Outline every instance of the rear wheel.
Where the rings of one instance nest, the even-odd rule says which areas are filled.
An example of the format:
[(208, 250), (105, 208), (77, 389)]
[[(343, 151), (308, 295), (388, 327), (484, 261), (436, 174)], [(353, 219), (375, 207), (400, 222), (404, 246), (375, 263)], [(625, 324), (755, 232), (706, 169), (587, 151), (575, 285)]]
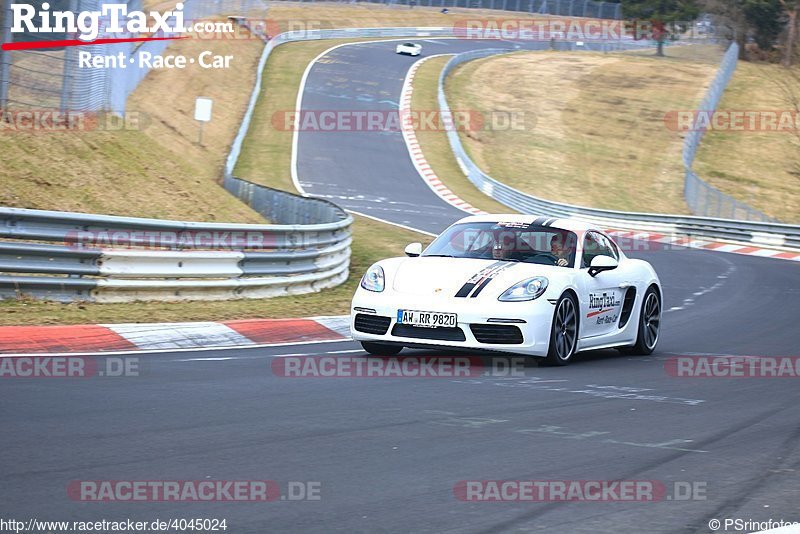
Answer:
[(363, 341), (361, 343), (363, 349), (371, 355), (384, 356), (393, 356), (398, 354), (403, 348), (403, 346)]
[(639, 325), (636, 344), (632, 347), (631, 351), (633, 354), (648, 355), (653, 352), (658, 342), (660, 331), (661, 303), (659, 294), (655, 287), (651, 286), (645, 294), (640, 315)]
[(551, 331), (548, 354), (545, 360), (547, 364), (562, 366), (569, 364), (576, 350), (578, 335), (578, 308), (575, 298), (570, 292), (560, 298), (556, 305)]

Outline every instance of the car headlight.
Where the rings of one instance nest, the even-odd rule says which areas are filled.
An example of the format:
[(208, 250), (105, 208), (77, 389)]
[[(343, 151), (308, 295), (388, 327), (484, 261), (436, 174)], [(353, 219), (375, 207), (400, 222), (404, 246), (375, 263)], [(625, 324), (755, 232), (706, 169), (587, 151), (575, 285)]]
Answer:
[(362, 278), (360, 283), (361, 287), (369, 291), (378, 292), (382, 292), (385, 287), (385, 276), (382, 267), (376, 264), (369, 268)]
[(498, 297), (498, 301), (511, 302), (528, 301), (536, 299), (544, 293), (548, 286), (548, 278), (537, 276), (519, 282), (509, 288)]

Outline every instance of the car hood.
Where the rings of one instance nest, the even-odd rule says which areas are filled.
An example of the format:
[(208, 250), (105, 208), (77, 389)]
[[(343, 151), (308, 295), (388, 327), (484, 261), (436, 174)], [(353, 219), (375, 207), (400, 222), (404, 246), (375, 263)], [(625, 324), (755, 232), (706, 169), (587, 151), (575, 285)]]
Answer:
[(480, 287), (481, 295), (486, 294), (497, 295), (515, 283), (525, 278), (542, 274), (552, 269), (546, 266), (484, 259), (460, 258), (418, 257), (402, 259), (395, 267), (391, 287), (395, 292), (405, 294), (450, 297), (471, 295)]

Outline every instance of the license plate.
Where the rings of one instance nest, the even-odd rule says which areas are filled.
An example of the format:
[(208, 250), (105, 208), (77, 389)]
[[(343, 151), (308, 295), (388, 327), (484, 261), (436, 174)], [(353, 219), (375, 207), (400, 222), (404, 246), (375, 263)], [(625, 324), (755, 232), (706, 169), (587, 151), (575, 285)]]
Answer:
[(453, 313), (444, 313), (408, 310), (398, 310), (397, 315), (397, 323), (429, 328), (440, 327), (455, 327), (457, 324), (457, 314)]

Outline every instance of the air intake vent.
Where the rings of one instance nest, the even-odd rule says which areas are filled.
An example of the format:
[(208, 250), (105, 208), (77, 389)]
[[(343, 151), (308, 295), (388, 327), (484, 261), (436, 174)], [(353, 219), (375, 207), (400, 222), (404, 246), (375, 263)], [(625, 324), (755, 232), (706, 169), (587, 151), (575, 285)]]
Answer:
[(622, 310), (620, 315), (619, 326), (620, 329), (624, 327), (627, 323), (629, 321), (635, 300), (636, 292), (636, 288), (632, 286), (628, 288), (625, 294), (623, 302)]
[(439, 327), (433, 328), (417, 327), (409, 325), (397, 324), (392, 328), (392, 335), (401, 337), (450, 341), (466, 341), (465, 333), (458, 327)]
[(488, 344), (523, 344), (523, 336), (519, 327), (511, 325), (483, 324), (471, 324), (470, 329), (478, 342)]
[(391, 317), (363, 314), (357, 314), (355, 318), (354, 325), (355, 329), (360, 332), (378, 335), (385, 335), (391, 322)]

